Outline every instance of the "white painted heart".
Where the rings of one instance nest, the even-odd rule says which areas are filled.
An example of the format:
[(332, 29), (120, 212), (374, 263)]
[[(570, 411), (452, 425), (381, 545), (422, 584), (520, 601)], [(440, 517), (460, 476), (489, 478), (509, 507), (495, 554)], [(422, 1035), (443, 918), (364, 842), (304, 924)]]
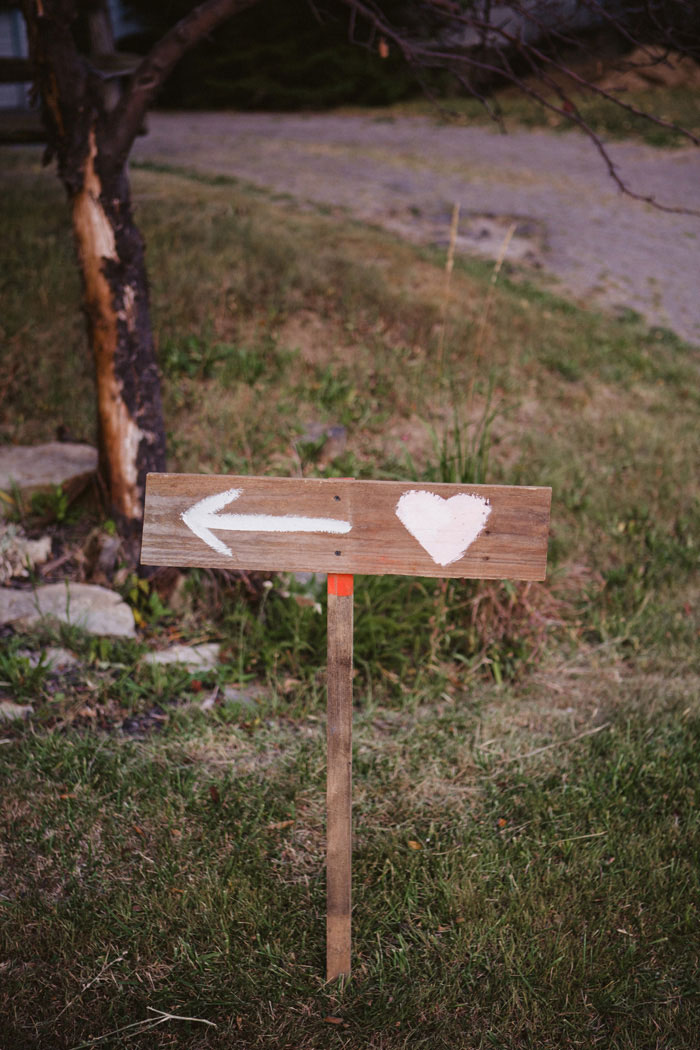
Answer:
[(487, 500), (478, 496), (461, 493), (445, 499), (434, 493), (421, 490), (411, 490), (402, 494), (396, 506), (396, 515), (407, 530), (427, 552), (436, 564), (445, 566), (459, 560), (482, 531), (491, 512), (491, 508)]

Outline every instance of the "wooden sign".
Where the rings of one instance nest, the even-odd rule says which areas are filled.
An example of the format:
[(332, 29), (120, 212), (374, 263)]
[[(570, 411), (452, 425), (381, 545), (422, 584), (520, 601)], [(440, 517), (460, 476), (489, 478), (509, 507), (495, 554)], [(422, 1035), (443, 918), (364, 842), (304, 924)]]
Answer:
[(445, 577), (541, 580), (545, 574), (551, 489), (534, 487), (433, 485), (400, 482), (154, 474), (147, 481), (142, 560), (145, 564), (357, 574), (391, 574)]
[(392, 574), (530, 580), (545, 578), (551, 490), (547, 488), (406, 483), (341, 479), (295, 479), (258, 477), (151, 474), (147, 480), (141, 561), (146, 564), (328, 573), (327, 864), (326, 972), (328, 981), (351, 972), (351, 820), (353, 596), (353, 574)]

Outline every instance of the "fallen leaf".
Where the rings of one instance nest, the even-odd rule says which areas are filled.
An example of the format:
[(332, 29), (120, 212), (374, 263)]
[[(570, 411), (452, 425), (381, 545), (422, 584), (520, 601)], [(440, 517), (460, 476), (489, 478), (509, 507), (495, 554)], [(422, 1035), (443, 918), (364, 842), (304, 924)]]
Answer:
[(220, 794), (217, 787), (214, 785), (209, 786), (209, 792), (211, 800), (217, 805), (220, 801)]
[(500, 817), (497, 822), (499, 828), (503, 828), (507, 825), (507, 821), (506, 818)]
[(408, 840), (408, 845), (410, 849), (415, 850), (420, 850), (423, 848), (421, 843), (415, 840)]
[(287, 820), (270, 824), (267, 826), (267, 830), (280, 830), (291, 826), (296, 822), (293, 820)]
[(337, 1017), (328, 1015), (323, 1019), (325, 1023), (334, 1024), (339, 1025), (343, 1023), (342, 1018)]

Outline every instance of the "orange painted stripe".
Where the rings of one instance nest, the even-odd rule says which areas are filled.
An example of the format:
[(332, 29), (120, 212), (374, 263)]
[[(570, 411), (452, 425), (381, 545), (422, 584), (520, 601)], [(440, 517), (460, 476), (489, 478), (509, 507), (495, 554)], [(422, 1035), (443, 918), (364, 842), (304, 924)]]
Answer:
[(337, 574), (329, 573), (327, 579), (327, 589), (329, 595), (342, 596), (352, 596), (354, 591), (354, 576), (351, 574)]

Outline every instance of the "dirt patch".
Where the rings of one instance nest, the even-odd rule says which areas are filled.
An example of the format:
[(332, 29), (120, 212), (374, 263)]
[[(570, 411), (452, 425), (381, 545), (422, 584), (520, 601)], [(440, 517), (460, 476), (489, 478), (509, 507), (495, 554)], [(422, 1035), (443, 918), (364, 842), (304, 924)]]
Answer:
[[(610, 143), (607, 150), (619, 173), (634, 193), (699, 213), (691, 215), (663, 211), (620, 193), (592, 143), (582, 135), (520, 130), (504, 136), (491, 128), (444, 126), (423, 118), (396, 118), (382, 123), (365, 116), (204, 113), (195, 116), (159, 112), (152, 116), (150, 134), (136, 143), (136, 158), (194, 171), (235, 176), (272, 191), (291, 195), (300, 206), (316, 205), (383, 227), (414, 243), (446, 246), (453, 206), (461, 205), (457, 245), (462, 254), (495, 259), (504, 251), (513, 277), (542, 280), (587, 306), (636, 311), (651, 324), (671, 329), (700, 346), (700, 300), (697, 295), (697, 246), (700, 235), (700, 151), (692, 148), (665, 151), (634, 143)], [(666, 69), (661, 61), (652, 71)]]
[[(543, 264), (546, 241), (544, 224), (525, 216), (475, 213), (460, 214), (455, 246), (458, 253), (492, 259), (506, 255), (510, 261), (540, 268)], [(432, 218), (427, 216), (418, 233), (415, 222), (416, 214), (414, 209), (410, 213), (402, 215), (397, 212), (388, 217), (384, 223), (386, 228), (410, 240), (428, 241), (438, 247), (447, 248), (449, 243), (448, 233), (451, 219), (444, 211)]]

